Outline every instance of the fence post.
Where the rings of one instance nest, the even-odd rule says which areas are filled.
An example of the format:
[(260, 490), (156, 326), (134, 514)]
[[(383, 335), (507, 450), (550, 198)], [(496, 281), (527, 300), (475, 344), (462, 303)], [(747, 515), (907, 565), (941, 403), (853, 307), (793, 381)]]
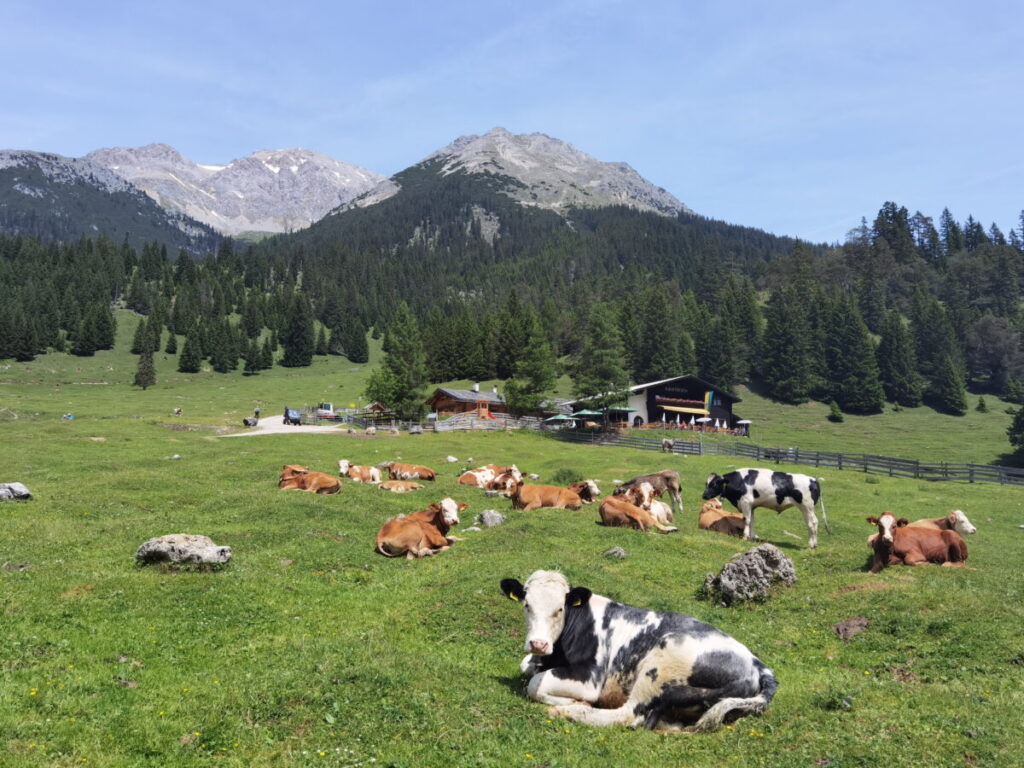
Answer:
[(974, 483), (974, 465), (970, 463), (969, 468), (969, 481), (970, 483)]
[(843, 456), (842, 452), (837, 454), (838, 458), (838, 469), (841, 470), (843, 469)]

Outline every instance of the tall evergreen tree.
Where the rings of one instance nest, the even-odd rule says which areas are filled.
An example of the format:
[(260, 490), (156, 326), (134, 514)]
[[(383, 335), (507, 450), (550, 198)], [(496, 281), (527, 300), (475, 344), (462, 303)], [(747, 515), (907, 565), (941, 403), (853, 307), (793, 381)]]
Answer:
[(153, 358), (153, 351), (145, 348), (139, 356), (137, 368), (133, 381), (133, 385), (140, 387), (144, 390), (156, 383), (156, 376)]
[(269, 335), (264, 340), (260, 350), (259, 366), (261, 370), (268, 370), (272, 368), (274, 363), (274, 348)]
[(765, 312), (766, 325), (765, 329), (760, 373), (772, 398), (782, 402), (796, 404), (805, 402), (809, 399), (813, 387), (817, 366), (814, 359), (813, 339), (805, 302), (795, 288), (783, 287), (771, 293)]
[(165, 350), (166, 354), (177, 354), (177, 339), (176, 335), (172, 331), (169, 335)]
[(417, 322), (407, 304), (400, 301), (389, 327), (389, 350), (385, 355), (380, 368), (372, 372), (365, 393), (370, 400), (379, 401), (394, 412), (400, 419), (419, 419), (425, 410), (423, 389), (427, 382), (427, 365)]
[(649, 292), (642, 315), (645, 319), (637, 358), (638, 368), (636, 376), (638, 382), (649, 382), (681, 375), (681, 360), (679, 350), (679, 340), (680, 332), (673, 320), (673, 314), (665, 291), (659, 286)]
[(315, 350), (315, 355), (326, 356), (328, 353), (328, 343), (325, 328), (321, 325), (318, 330), (316, 339)]
[(287, 367), (303, 367), (311, 364), (315, 346), (315, 341), (313, 317), (309, 302), (305, 295), (297, 292), (293, 296), (284, 333), (281, 340), (284, 348), (284, 355), (280, 364)]
[(940, 362), (938, 370), (929, 391), (929, 399), (936, 409), (947, 414), (961, 416), (967, 412), (966, 388), (962, 371), (962, 364), (951, 354), (947, 354)]
[(921, 404), (923, 391), (923, 382), (917, 368), (917, 358), (911, 337), (898, 312), (892, 310), (885, 315), (877, 355), (880, 376), (887, 399), (906, 407), (916, 407)]
[(365, 363), (369, 361), (369, 349), (367, 339), (367, 333), (365, 328), (361, 321), (357, 318), (353, 317), (346, 325), (345, 348), (345, 354), (351, 363)]
[(261, 368), (261, 354), (260, 349), (255, 339), (249, 339), (246, 348), (244, 359), (244, 364), (243, 375), (248, 376), (258, 375)]
[(516, 367), (516, 378), (505, 381), (505, 401), (510, 413), (519, 416), (539, 410), (542, 403), (549, 394), (558, 377), (557, 361), (538, 316), (533, 316), (526, 348)]
[(187, 373), (198, 373), (201, 368), (202, 359), (201, 346), (197, 339), (198, 329), (194, 327), (186, 336), (178, 363), (178, 372)]
[(628, 390), (629, 376), (623, 362), (624, 354), (617, 324), (611, 309), (602, 302), (591, 306), (582, 349), (574, 358), (571, 374), (573, 382), (573, 395), (590, 408), (603, 409), (624, 401)]
[(847, 413), (867, 414), (881, 412), (884, 400), (884, 394), (880, 379), (875, 349), (867, 328), (852, 298), (847, 295), (838, 294), (831, 303), (831, 321), (828, 330), (826, 356), (830, 381), (829, 388), (839, 406)]
[(962, 230), (949, 211), (948, 208), (944, 208), (940, 218), (940, 224), (939, 228), (944, 254), (946, 258), (964, 249), (964, 239)]

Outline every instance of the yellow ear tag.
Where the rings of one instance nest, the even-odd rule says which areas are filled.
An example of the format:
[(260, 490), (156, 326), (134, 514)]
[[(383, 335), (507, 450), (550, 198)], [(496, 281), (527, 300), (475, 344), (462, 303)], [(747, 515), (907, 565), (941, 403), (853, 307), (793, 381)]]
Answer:
[(517, 595), (513, 594), (510, 593), (508, 596), (510, 600), (516, 601), (518, 602), (519, 601), (519, 597)]
[(574, 607), (578, 607), (582, 605), (582, 600), (577, 599), (572, 605)]

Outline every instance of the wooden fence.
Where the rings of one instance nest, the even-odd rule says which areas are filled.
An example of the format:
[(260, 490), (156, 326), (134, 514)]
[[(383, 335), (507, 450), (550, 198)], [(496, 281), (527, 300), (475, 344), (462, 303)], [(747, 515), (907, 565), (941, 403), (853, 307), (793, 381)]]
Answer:
[[(673, 438), (672, 453), (686, 455), (727, 455), (777, 463), (787, 463), (933, 481), (986, 482), (1024, 486), (1024, 468), (944, 462), (926, 462), (875, 455), (803, 450), (796, 448), (765, 448), (745, 442), (706, 442)], [(571, 430), (544, 433), (556, 439), (576, 443), (630, 447), (645, 450), (663, 450), (662, 438), (620, 433)]]

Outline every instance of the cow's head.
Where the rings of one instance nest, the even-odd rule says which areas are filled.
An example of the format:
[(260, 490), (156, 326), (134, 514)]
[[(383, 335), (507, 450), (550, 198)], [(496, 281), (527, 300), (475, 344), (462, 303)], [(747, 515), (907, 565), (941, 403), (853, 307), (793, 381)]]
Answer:
[(628, 489), (626, 494), (628, 499), (636, 506), (649, 511), (654, 497), (653, 486), (647, 482), (643, 482)]
[(962, 510), (951, 510), (947, 517), (953, 529), (962, 536), (970, 535), (976, 533), (976, 528), (969, 520)]
[(464, 503), (460, 504), (449, 497), (445, 497), (439, 502), (430, 505), (430, 509), (434, 511), (435, 515), (439, 515), (444, 524), (449, 527), (458, 525), (460, 521), (458, 515), (459, 512), (467, 508), (468, 505)]
[(283, 465), (282, 477), (290, 477), (295, 475), (308, 473), (308, 467), (297, 465)]
[(587, 605), (592, 593), (586, 587), (571, 587), (565, 577), (557, 571), (539, 571), (532, 573), (525, 585), (514, 579), (502, 579), (500, 588), (508, 598), (523, 604), (526, 621), (525, 651), (538, 656), (547, 656), (553, 653), (555, 644), (565, 627), (567, 611)]
[(723, 477), (715, 473), (711, 473), (706, 480), (706, 486), (701, 499), (706, 501), (719, 496), (725, 491), (725, 481)]
[(510, 483), (508, 483), (504, 492), (504, 495), (509, 498), (513, 498), (517, 496), (524, 483), (521, 479), (517, 481), (513, 479)]
[(701, 508), (701, 515), (718, 513), (723, 511), (723, 507), (722, 502), (717, 498), (712, 498), (702, 503)]
[(344, 477), (348, 474), (351, 464), (350, 460), (338, 460), (338, 466), (339, 476)]
[(886, 511), (880, 516), (869, 516), (865, 519), (870, 523), (877, 526), (879, 533), (878, 542), (887, 545), (892, 546), (894, 539), (894, 531), (898, 528), (908, 525), (909, 521), (904, 518), (897, 519), (892, 512)]
[(516, 482), (523, 482), (523, 476), (521, 472), (515, 464), (508, 466), (506, 471), (511, 475)]

